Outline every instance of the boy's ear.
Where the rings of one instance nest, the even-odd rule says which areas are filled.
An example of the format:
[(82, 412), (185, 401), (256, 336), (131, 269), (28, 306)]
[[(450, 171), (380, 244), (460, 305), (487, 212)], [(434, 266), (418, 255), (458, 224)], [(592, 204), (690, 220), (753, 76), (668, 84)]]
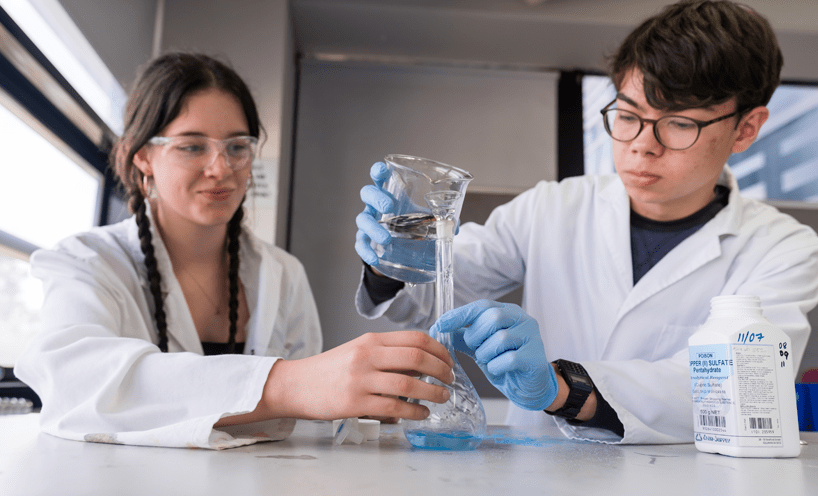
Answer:
[(739, 153), (747, 150), (757, 137), (761, 127), (765, 123), (769, 116), (769, 110), (763, 106), (759, 106), (746, 113), (742, 118), (737, 128), (738, 135), (732, 149), (732, 153)]

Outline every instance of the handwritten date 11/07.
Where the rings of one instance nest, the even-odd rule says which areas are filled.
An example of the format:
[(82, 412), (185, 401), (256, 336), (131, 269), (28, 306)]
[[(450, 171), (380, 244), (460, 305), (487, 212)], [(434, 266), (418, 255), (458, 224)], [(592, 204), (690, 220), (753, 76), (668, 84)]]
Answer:
[(764, 335), (761, 333), (753, 333), (747, 332), (749, 333), (739, 333), (738, 336), (737, 342), (743, 344), (756, 342), (760, 342), (764, 339)]

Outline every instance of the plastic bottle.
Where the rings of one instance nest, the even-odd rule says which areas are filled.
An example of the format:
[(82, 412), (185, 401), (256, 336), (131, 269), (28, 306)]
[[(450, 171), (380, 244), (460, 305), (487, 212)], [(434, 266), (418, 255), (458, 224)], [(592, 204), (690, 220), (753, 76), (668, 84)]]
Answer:
[(763, 316), (758, 296), (715, 296), (711, 301), (711, 310), (708, 319), (689, 340), (690, 373), (693, 402), (695, 445), (701, 451), (739, 457), (797, 457), (801, 450), (797, 417), (791, 341), (786, 334)]

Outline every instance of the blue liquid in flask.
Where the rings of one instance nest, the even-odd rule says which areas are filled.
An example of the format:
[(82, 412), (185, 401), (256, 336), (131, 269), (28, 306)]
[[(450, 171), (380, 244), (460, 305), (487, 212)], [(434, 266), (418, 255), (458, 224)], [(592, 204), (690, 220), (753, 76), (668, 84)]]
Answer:
[(415, 447), (426, 449), (459, 451), (472, 450), (478, 447), (482, 441), (482, 437), (465, 431), (438, 432), (434, 431), (407, 430), (405, 433), (407, 440)]

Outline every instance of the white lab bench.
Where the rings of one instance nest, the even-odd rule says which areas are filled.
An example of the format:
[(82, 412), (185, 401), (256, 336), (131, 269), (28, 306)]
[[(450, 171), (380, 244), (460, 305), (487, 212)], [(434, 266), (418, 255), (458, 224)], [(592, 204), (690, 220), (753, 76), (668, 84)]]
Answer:
[(705, 495), (818, 495), (818, 432), (800, 433), (807, 443), (798, 459), (741, 459), (698, 452), (693, 444), (616, 446), (543, 437), (534, 431), (490, 425), (488, 438), (473, 452), (450, 452), (413, 449), (405, 439), (399, 425), (382, 425), (380, 440), (333, 446), (327, 422), (300, 421), (288, 440), (220, 451), (123, 446), (67, 441), (39, 432), (37, 414), (0, 417), (0, 495), (146, 495), (150, 494), (209, 495), (305, 494), (362, 495), (376, 494), (399, 495), (520, 495), (525, 494), (572, 495), (620, 494)]

